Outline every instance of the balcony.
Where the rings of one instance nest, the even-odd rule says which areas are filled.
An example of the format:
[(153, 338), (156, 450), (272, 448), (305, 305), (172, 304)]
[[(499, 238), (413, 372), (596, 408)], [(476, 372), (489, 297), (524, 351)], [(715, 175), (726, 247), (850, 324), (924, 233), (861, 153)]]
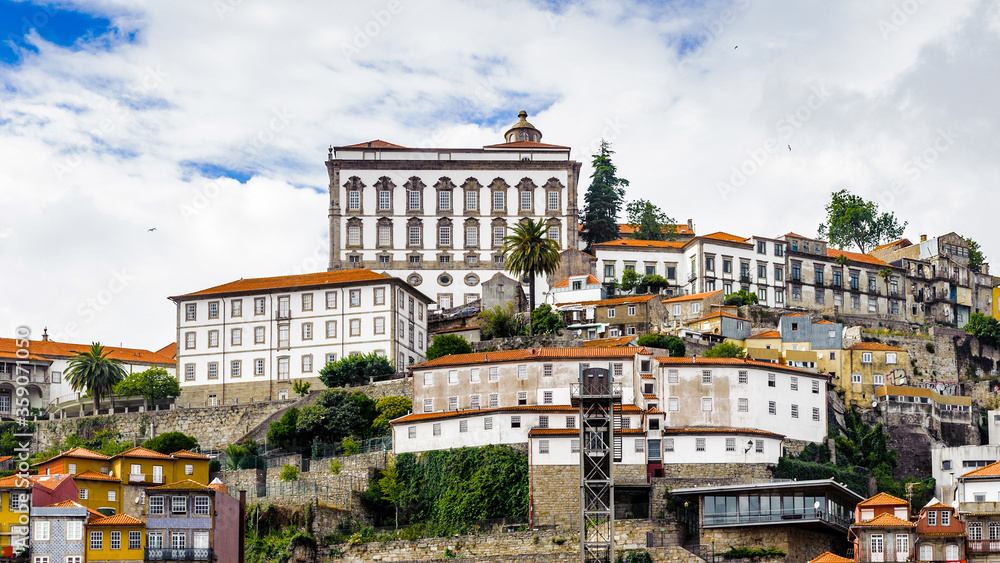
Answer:
[(213, 559), (212, 548), (193, 548), (181, 549), (159, 548), (145, 548), (145, 561), (209, 561)]
[(621, 399), (622, 395), (622, 385), (619, 383), (608, 383), (605, 379), (600, 379), (592, 382), (571, 384), (571, 399), (576, 400), (584, 398), (606, 398)]
[(132, 474), (128, 474), (128, 484), (163, 484), (163, 475)]
[(749, 273), (741, 273), (740, 276), (740, 282), (743, 283), (751, 283), (752, 281), (751, 277)]
[(975, 553), (993, 553), (1000, 552), (1000, 540), (966, 540), (966, 548), (968, 552)]

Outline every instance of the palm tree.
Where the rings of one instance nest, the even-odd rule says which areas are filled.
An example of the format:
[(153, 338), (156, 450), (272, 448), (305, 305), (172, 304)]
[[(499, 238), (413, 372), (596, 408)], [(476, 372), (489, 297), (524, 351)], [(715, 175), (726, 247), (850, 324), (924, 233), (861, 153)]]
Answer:
[[(535, 279), (538, 274), (552, 275), (558, 267), (560, 260), (560, 246), (557, 240), (546, 237), (549, 227), (540, 219), (536, 222), (529, 218), (515, 225), (512, 230), (512, 234), (504, 237), (505, 269), (520, 279), (525, 275), (529, 275), (529, 305), (532, 312), (535, 308)], [(534, 335), (532, 323), (529, 322), (529, 334)]]
[(68, 361), (69, 366), (65, 374), (74, 391), (86, 391), (92, 394), (94, 401), (95, 415), (100, 409), (100, 400), (113, 394), (114, 386), (125, 378), (126, 374), (120, 361), (108, 358), (110, 351), (105, 352), (104, 347), (99, 343), (93, 343), (89, 351), (85, 352), (79, 352)]

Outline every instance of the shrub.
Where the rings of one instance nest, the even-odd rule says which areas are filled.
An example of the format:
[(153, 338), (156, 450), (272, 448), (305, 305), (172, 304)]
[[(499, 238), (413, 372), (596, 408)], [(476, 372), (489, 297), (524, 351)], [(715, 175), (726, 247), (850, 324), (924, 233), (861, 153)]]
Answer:
[(334, 475), (338, 475), (343, 468), (343, 464), (339, 460), (333, 459), (329, 465), (329, 469), (330, 473)]
[(355, 454), (360, 453), (361, 449), (360, 445), (356, 439), (350, 436), (348, 436), (342, 440), (341, 444), (341, 448), (342, 452), (346, 455), (351, 455)]
[(435, 336), (432, 341), (426, 352), (426, 359), (429, 361), (445, 356), (450, 355), (470, 353), (473, 351), (469, 342), (461, 336), (452, 334), (445, 334)]
[(704, 358), (737, 358), (742, 357), (745, 352), (743, 347), (733, 342), (727, 341), (718, 344), (704, 353)]
[(209, 473), (217, 472), (221, 470), (221, 464), (220, 460), (216, 459), (212, 459), (209, 463)]
[(933, 343), (929, 342), (925, 344), (925, 348), (927, 352), (932, 354), (935, 353), (935, 347)]
[(180, 450), (191, 450), (197, 447), (198, 443), (196, 439), (181, 432), (167, 432), (144, 442), (143, 447), (160, 453), (169, 455)]
[(396, 369), (390, 359), (372, 352), (366, 355), (350, 355), (339, 360), (328, 364), (321, 369), (319, 379), (329, 388), (341, 387), (347, 385), (367, 384), (370, 377), (394, 374)]
[(287, 463), (283, 465), (282, 470), (279, 475), (279, 479), (284, 482), (288, 482), (298, 480), (299, 476), (299, 468), (295, 465)]

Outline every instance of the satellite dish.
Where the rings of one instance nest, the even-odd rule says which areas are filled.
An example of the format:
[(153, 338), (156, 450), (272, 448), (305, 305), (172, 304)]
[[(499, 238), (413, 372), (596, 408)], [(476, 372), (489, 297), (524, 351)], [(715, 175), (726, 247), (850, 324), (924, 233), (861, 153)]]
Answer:
[(113, 470), (109, 470), (109, 474), (108, 472), (109, 477), (114, 477), (114, 473)]
[(134, 501), (135, 504), (139, 504), (141, 501), (140, 497), (136, 497)]
[(878, 404), (878, 402), (877, 400), (873, 400), (872, 403), (872, 408), (877, 408)]

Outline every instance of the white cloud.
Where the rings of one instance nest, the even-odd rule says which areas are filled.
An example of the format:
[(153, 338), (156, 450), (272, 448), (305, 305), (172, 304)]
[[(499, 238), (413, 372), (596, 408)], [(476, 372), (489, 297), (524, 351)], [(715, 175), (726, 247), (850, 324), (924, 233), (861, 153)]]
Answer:
[[(602, 136), (612, 140), (620, 173), (631, 181), (628, 197), (652, 199), (677, 219), (693, 218), (700, 232), (723, 230), (744, 234), (814, 233), (830, 191), (844, 187), (881, 202), (909, 223), (908, 236), (958, 231), (982, 243), (989, 259), (1000, 260), (1000, 246), (976, 211), (997, 208), (997, 107), (991, 101), (1000, 79), (990, 65), (998, 44), (1000, 13), (992, 1), (793, 2), (624, 3), (577, 2), (548, 13), (530, 2), (271, 2), (223, 0), (175, 2), (76, 2), (81, 8), (111, 17), (123, 29), (139, 29), (137, 42), (110, 49), (68, 50), (30, 36), (39, 51), (4, 73), (0, 93), (0, 190), (6, 213), (0, 236), (3, 334), (21, 323), (81, 342), (96, 340), (157, 349), (174, 338), (174, 311), (166, 297), (237, 279), (324, 268), (326, 227), (326, 147), (378, 138), (413, 146), (478, 146), (495, 143), (522, 108), (550, 143), (569, 145), (585, 164)], [(771, 138), (778, 145), (735, 192), (722, 199), (717, 188)], [(203, 177), (193, 162), (254, 174), (247, 183)], [(106, 297), (124, 268), (129, 285)], [(809, 109), (815, 88), (829, 93)], [(586, 164), (580, 182), (589, 184)]]

